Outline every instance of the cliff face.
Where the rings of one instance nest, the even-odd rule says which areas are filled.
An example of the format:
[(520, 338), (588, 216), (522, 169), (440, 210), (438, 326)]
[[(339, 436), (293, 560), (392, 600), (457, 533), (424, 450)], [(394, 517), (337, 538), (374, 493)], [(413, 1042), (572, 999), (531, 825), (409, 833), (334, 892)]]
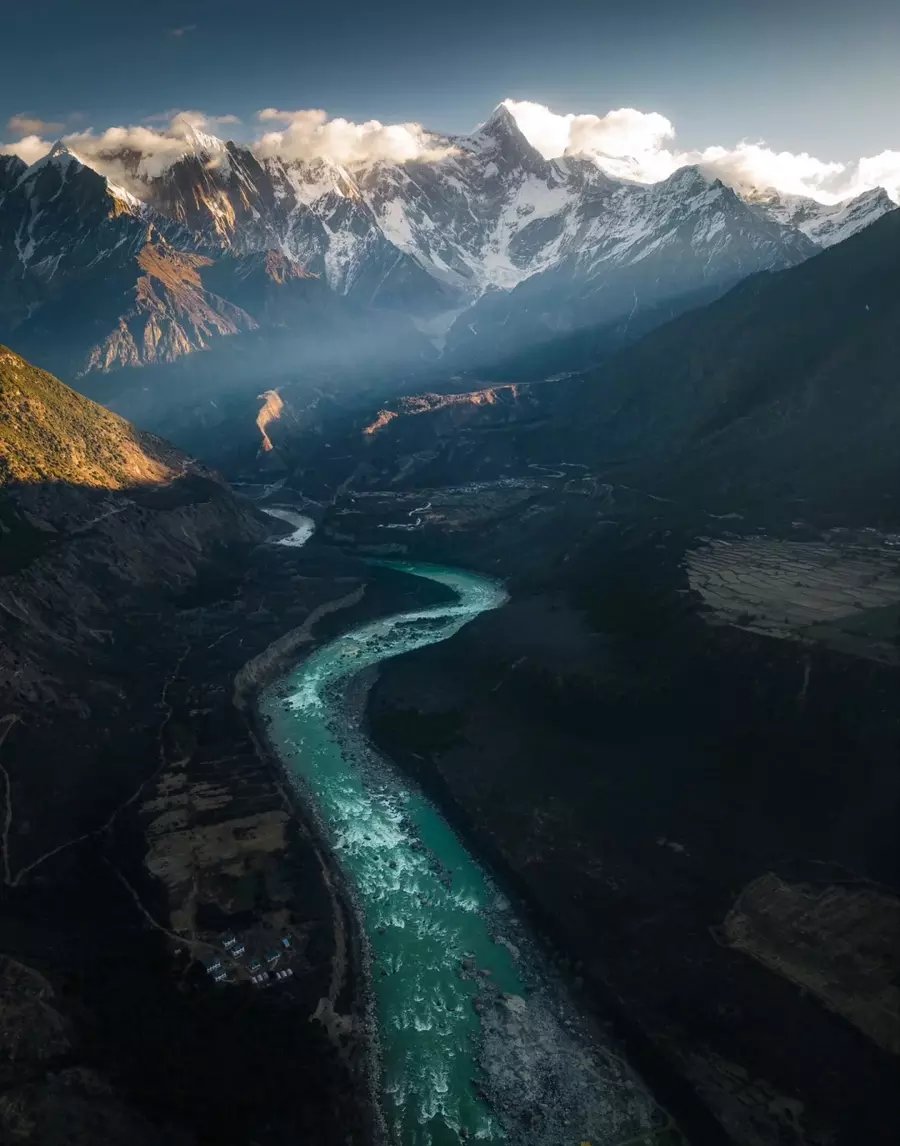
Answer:
[[(44, 1145), (74, 1138), (80, 1143), (245, 1141), (254, 1132), (274, 1142), (366, 1140), (352, 926), (340, 885), (248, 721), (233, 705), (234, 679), (242, 666), (321, 606), (363, 588), (358, 564), (327, 554), (311, 557), (264, 543), (272, 524), (213, 474), (177, 451), (88, 402), (7, 351), (0, 358), (0, 803), (0, 944), (7, 961), (0, 970), (0, 1067), (6, 1097), (0, 1105), (0, 1138)], [(225, 985), (216, 985), (203, 969), (229, 929), (269, 943), (291, 935), (294, 976), (287, 990), (256, 991), (236, 959)], [(324, 997), (341, 1020), (329, 1028), (309, 1021)]]
[(114, 329), (90, 350), (83, 372), (108, 371), (118, 368), (168, 363), (199, 350), (207, 349), (214, 339), (256, 329), (257, 322), (238, 306), (205, 289), (201, 276), (203, 270), (213, 265), (213, 260), (204, 256), (176, 251), (161, 240), (155, 243), (149, 241), (138, 254), (135, 285), (119, 301), (120, 310), (109, 317)]
[[(513, 384), (495, 386), (464, 393), (439, 394), (429, 393), (397, 399), (394, 408), (381, 409), (373, 422), (363, 428), (363, 435), (371, 436), (385, 429), (395, 419), (419, 418), (419, 420), (411, 430), (412, 434), (443, 434), (456, 432), (473, 419), (485, 425), (485, 416), (498, 422), (513, 421), (522, 399), (523, 389)], [(390, 429), (395, 433), (406, 421), (401, 421)]]

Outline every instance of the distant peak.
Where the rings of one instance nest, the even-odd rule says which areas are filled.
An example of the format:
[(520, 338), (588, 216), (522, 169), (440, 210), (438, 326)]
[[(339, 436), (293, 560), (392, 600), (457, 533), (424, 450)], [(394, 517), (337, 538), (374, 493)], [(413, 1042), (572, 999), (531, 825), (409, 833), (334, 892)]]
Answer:
[(190, 149), (196, 152), (214, 154), (225, 151), (227, 146), (220, 138), (202, 130), (192, 124), (185, 124), (181, 130), (181, 136)]
[(888, 205), (892, 208), (898, 206), (891, 197), (886, 188), (879, 186), (863, 192), (849, 200), (851, 202), (863, 203), (863, 202)]
[(777, 203), (782, 202), (787, 196), (773, 186), (741, 185), (739, 189), (741, 196), (745, 201), (756, 204)]
[(664, 181), (668, 186), (683, 188), (704, 186), (709, 187), (722, 184), (720, 180), (704, 172), (699, 165), (686, 165), (679, 168)]
[(476, 131), (471, 138), (480, 146), (494, 150), (498, 159), (503, 158), (508, 164), (513, 161), (530, 166), (535, 164), (542, 165), (546, 163), (540, 154), (532, 145), (522, 131), (515, 117), (505, 102), (497, 105), (490, 116)]
[(694, 196), (713, 191), (738, 199), (736, 192), (715, 175), (697, 165), (685, 165), (660, 182), (649, 185), (665, 193), (673, 193), (680, 196)]
[(86, 166), (80, 158), (72, 152), (62, 140), (58, 140), (52, 147), (48, 153), (27, 168), (20, 177), (20, 182), (32, 179), (49, 166), (54, 167), (61, 171), (71, 170), (76, 171), (87, 170)]
[(81, 158), (75, 153), (61, 140), (57, 140), (44, 158), (44, 162), (50, 162), (63, 167), (74, 164), (80, 167), (86, 166)]
[(491, 114), (482, 126), (484, 128), (505, 128), (511, 130), (520, 130), (517, 122), (508, 105), (510, 101), (503, 101), (494, 108)]

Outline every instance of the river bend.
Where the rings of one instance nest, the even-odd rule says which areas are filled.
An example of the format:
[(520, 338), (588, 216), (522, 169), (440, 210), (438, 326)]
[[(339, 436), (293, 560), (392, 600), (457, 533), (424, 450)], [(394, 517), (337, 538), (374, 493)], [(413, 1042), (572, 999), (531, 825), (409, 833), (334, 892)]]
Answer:
[(667, 1120), (618, 1054), (595, 1038), (559, 983), (555, 982), (506, 901), (431, 802), (373, 749), (361, 730), (358, 704), (350, 703), (361, 672), (386, 659), (448, 638), (481, 613), (502, 606), (508, 595), (500, 582), (459, 570), (419, 564), (379, 562), (443, 584), (455, 592), (456, 601), (363, 623), (316, 650), (260, 699), (272, 742), (299, 791), (314, 807), (354, 891), (372, 955), (371, 976), (383, 1078), (381, 1104), (391, 1146), (455, 1146), (462, 1142), (512, 1142), (519, 1146), (613, 1146), (619, 1142), (653, 1142)]

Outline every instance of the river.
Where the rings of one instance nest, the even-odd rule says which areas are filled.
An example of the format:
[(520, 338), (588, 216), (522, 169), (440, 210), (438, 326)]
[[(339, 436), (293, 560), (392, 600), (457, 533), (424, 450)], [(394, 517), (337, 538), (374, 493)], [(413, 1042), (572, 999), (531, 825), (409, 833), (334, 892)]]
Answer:
[(315, 523), (312, 518), (283, 507), (273, 507), (261, 506), (262, 511), (269, 516), (282, 520), (294, 526), (294, 532), (276, 539), (271, 543), (295, 548), (304, 546), (315, 531)]
[(454, 591), (457, 601), (365, 622), (317, 649), (260, 699), (272, 741), (303, 798), (312, 803), (354, 891), (371, 954), (371, 974), (382, 1080), (381, 1106), (391, 1146), (456, 1146), (461, 1142), (512, 1142), (519, 1146), (610, 1146), (626, 1142), (653, 1142), (668, 1120), (624, 1061), (596, 1035), (544, 961), (502, 894), (430, 801), (371, 746), (360, 728), (358, 674), (383, 660), (450, 637), (480, 613), (501, 606), (508, 597), (502, 583), (456, 569), (398, 562), (378, 563), (438, 582)]

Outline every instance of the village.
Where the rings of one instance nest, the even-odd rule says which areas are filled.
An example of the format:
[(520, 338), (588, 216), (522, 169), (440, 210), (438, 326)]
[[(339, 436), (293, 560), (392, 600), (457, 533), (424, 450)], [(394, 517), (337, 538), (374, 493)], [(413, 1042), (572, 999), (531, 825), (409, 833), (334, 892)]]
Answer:
[(274, 936), (268, 931), (261, 931), (245, 937), (229, 932), (223, 933), (213, 945), (222, 950), (210, 954), (203, 959), (205, 969), (214, 982), (221, 985), (241, 983), (249, 983), (258, 988), (267, 988), (279, 983), (284, 983), (294, 976), (294, 969), (289, 965), (294, 954), (294, 937), (287, 933)]

